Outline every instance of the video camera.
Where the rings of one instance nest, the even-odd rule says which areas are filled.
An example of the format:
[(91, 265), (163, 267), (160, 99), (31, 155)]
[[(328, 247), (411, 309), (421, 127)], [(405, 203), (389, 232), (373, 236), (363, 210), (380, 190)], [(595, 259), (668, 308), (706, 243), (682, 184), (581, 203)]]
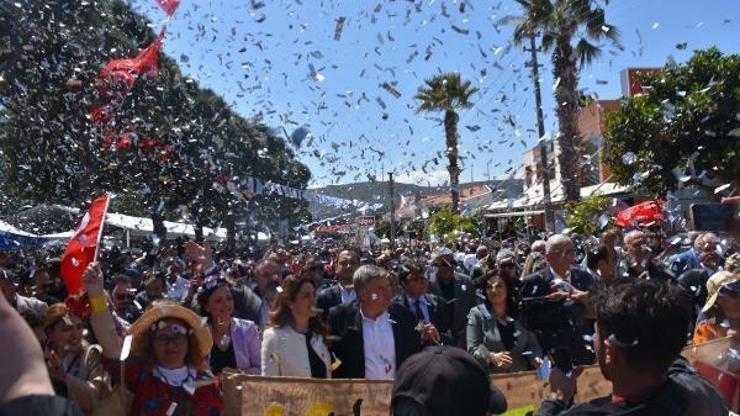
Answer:
[(582, 348), (581, 341), (577, 336), (576, 327), (574, 323), (577, 318), (580, 306), (569, 300), (559, 300), (542, 297), (522, 298), (520, 305), (521, 321), (524, 327), (536, 334), (539, 343), (551, 358), (555, 366), (567, 374), (572, 370), (574, 364), (578, 364), (575, 352), (577, 348)]

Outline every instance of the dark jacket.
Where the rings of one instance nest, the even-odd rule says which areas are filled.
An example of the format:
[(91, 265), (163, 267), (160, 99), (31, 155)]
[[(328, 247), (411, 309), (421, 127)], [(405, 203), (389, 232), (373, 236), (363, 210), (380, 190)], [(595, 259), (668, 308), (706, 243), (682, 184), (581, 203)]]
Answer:
[[(524, 278), (520, 292), (521, 298), (540, 297), (548, 295), (551, 291), (550, 286), (554, 278), (551, 268), (547, 267), (532, 274)], [(577, 289), (583, 291), (589, 291), (595, 282), (594, 276), (574, 266), (570, 268), (570, 283)]]
[[(573, 309), (575, 317), (575, 333), (572, 347), (574, 360), (580, 364), (590, 364), (594, 362), (595, 358), (591, 348), (583, 341), (585, 336), (590, 336), (594, 334), (594, 321), (591, 319), (582, 318), (586, 308), (580, 304), (575, 304), (576, 308)], [(551, 291), (550, 286), (554, 279), (553, 271), (548, 267), (532, 274), (524, 278), (520, 291), (521, 298), (540, 297), (548, 295)], [(573, 287), (582, 291), (589, 291), (595, 282), (594, 277), (589, 273), (574, 266), (570, 268), (570, 281)]]
[(444, 295), (437, 281), (430, 284), (429, 292), (445, 300), (447, 308), (448, 318), (448, 322), (451, 322), (451, 328), (452, 334), (451, 345), (466, 349), (466, 339), (467, 317), (471, 309), (477, 305), (477, 301), (476, 292), (471, 280), (468, 276), (460, 273), (455, 273), (454, 280), (454, 299), (445, 299)]
[[(533, 369), (530, 364), (534, 359), (543, 357), (542, 350), (537, 341), (535, 334), (522, 327), (520, 323), (512, 318), (507, 317), (510, 325), (514, 325), (514, 347), (509, 351), (512, 358), (512, 366), (505, 370), (491, 365), (490, 354), (501, 352), (506, 350), (499, 330), (496, 316), (489, 311), (487, 303), (482, 303), (471, 310), (468, 318), (467, 337), (468, 352), (490, 373), (500, 373), (524, 371)], [(528, 355), (522, 354), (526, 352)]]
[(338, 283), (334, 285), (319, 291), (317, 291), (317, 304), (318, 308), (322, 309), (325, 321), (327, 320), (331, 308), (338, 305), (342, 304), (341, 297), (341, 287)]
[[(446, 303), (442, 298), (433, 294), (427, 293), (422, 296), (424, 296), (428, 305), (429, 316), (431, 322), (436, 328), (441, 338), (442, 343), (446, 345), (451, 344), (452, 340), (451, 324), (449, 321), (449, 316)], [(394, 302), (404, 307), (415, 317), (413, 310), (406, 297), (403, 293), (394, 299)]]
[(260, 312), (263, 300), (256, 292), (245, 285), (239, 285), (232, 288), (232, 295), (234, 299), (234, 317), (251, 321), (262, 327), (268, 323), (262, 322)]
[(711, 416), (728, 415), (728, 411), (719, 392), (710, 384), (706, 380), (702, 379), (683, 357), (679, 357), (672, 365), (668, 373), (668, 380), (652, 395), (645, 401), (641, 403), (630, 403), (622, 402), (618, 404), (613, 403), (610, 396), (596, 399), (584, 404), (568, 409), (564, 403), (545, 399), (535, 416), (548, 416), (552, 415), (567, 416), (596, 416), (600, 415), (659, 416), (665, 415), (678, 416), (692, 416), (696, 415)]
[(649, 259), (647, 267), (647, 276), (643, 276), (643, 274), (634, 268), (630, 265), (627, 269), (627, 273), (629, 277), (636, 278), (645, 278), (649, 280), (662, 280), (670, 282), (674, 280), (674, 276), (668, 272), (667, 272), (665, 267), (661, 264), (652, 259)]
[[(333, 341), (330, 350), (341, 363), (332, 373), (332, 378), (365, 378), (365, 370), (364, 340), (362, 330), (362, 319), (358, 302), (338, 305), (331, 310), (328, 321)], [(417, 323), (415, 318), (404, 306), (392, 302), (388, 309), (389, 316), (392, 321), (396, 361), (396, 371), (407, 358), (421, 349), (420, 335), (415, 328)]]

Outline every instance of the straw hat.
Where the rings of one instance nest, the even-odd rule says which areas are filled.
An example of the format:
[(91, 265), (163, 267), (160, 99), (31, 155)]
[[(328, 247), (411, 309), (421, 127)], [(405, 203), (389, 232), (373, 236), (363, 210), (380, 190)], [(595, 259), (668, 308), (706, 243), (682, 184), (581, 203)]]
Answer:
[(736, 272), (734, 273), (726, 271), (720, 271), (710, 277), (706, 285), (708, 294), (706, 302), (701, 312), (705, 313), (715, 305), (721, 287), (738, 281), (740, 278), (740, 272)]
[[(199, 349), (204, 354), (208, 354), (212, 348), (213, 342), (211, 332), (207, 325), (203, 322), (202, 318), (194, 312), (172, 301), (164, 300), (154, 302), (148, 310), (132, 324), (130, 331), (134, 339), (141, 338), (146, 334), (150, 334), (152, 325), (163, 319), (179, 319), (188, 325), (192, 331), (191, 336), (194, 336)], [(140, 354), (141, 343), (135, 342), (132, 349), (133, 354)]]

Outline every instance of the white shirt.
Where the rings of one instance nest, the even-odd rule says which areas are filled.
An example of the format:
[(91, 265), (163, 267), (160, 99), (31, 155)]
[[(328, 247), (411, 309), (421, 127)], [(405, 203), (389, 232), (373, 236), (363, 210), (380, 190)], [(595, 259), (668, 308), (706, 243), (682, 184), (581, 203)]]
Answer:
[(550, 270), (553, 275), (553, 283), (560, 284), (564, 282), (559, 289), (567, 292), (571, 292), (573, 288), (572, 284), (570, 282), (570, 271), (568, 271), (564, 277), (559, 275), (551, 266)]
[(350, 289), (345, 289), (345, 287), (340, 285), (340, 293), (342, 305), (343, 304), (349, 303), (357, 299), (357, 295), (353, 287), (349, 288)]
[(362, 317), (362, 327), (364, 346), (365, 368), (365, 378), (376, 380), (391, 380), (395, 377), (396, 358), (393, 328), (387, 311), (374, 320), (364, 316), (361, 309), (360, 310)]

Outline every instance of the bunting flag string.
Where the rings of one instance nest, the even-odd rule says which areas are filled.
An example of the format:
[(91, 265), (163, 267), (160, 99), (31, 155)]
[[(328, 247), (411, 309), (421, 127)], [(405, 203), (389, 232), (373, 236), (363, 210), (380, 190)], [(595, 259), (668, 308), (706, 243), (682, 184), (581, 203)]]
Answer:
[(266, 194), (275, 194), (293, 199), (317, 203), (343, 209), (357, 208), (372, 209), (370, 210), (381, 208), (382, 204), (373, 204), (363, 201), (340, 198), (326, 195), (310, 190), (294, 188), (289, 186), (284, 185), (251, 177), (245, 177), (238, 186), (232, 182), (226, 183), (226, 188), (235, 196), (242, 199), (248, 199), (251, 195)]

